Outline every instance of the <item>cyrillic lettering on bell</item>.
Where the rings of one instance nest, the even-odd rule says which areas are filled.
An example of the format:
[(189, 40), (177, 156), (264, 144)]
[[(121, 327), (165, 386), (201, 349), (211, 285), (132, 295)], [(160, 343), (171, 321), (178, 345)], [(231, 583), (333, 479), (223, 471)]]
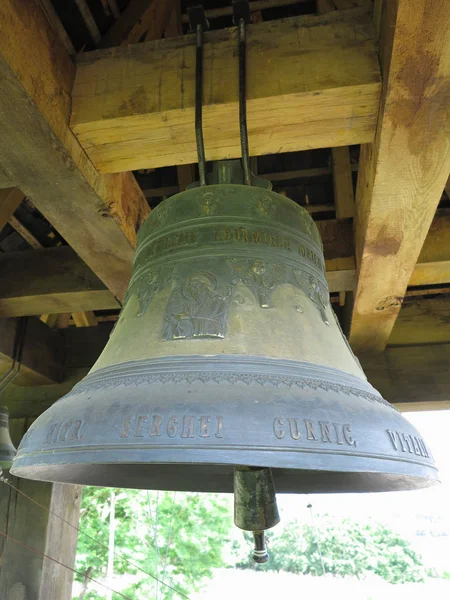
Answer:
[(167, 426), (167, 435), (172, 438), (176, 436), (178, 429), (178, 417), (174, 416), (171, 416), (169, 420)]
[(183, 438), (194, 438), (194, 417), (192, 416), (184, 416), (183, 419), (183, 426), (181, 436)]
[(386, 430), (393, 447), (397, 451), (412, 454), (426, 458), (430, 458), (430, 455), (422, 439), (415, 436), (394, 430)]
[(67, 440), (76, 441), (82, 439), (81, 430), (83, 423), (81, 420), (75, 420), (51, 424), (46, 435), (45, 444), (52, 444), (65, 442)]
[(341, 446), (346, 444), (350, 446), (356, 446), (356, 443), (352, 436), (351, 425), (325, 421), (318, 421), (316, 422), (311, 420), (291, 417), (276, 417), (273, 422), (273, 432), (276, 438), (280, 440), (285, 439), (290, 439), (295, 441), (302, 440), (309, 442), (321, 442), (325, 444), (335, 444)]
[[(124, 420), (123, 426), (119, 436), (123, 439), (132, 438), (149, 438), (165, 436), (172, 438), (182, 438), (186, 439), (205, 438), (215, 437), (221, 439), (223, 438), (223, 416), (212, 417), (208, 415), (203, 415), (199, 417), (192, 415), (173, 415), (166, 417), (157, 414), (151, 415), (148, 414), (144, 415), (127, 415)], [(52, 439), (62, 434), (52, 429), (49, 432), (48, 437)], [(72, 431), (79, 432), (79, 426), (74, 429), (72, 425)], [(62, 424), (55, 424), (54, 427), (59, 426)]]

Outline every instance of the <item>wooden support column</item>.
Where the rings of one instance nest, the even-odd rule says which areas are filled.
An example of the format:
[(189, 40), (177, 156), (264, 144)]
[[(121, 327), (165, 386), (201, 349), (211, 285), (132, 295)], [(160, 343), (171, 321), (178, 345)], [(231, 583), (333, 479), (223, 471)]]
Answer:
[[(44, 558), (43, 553), (72, 568), (75, 561), (77, 538), (77, 531), (49, 512), (51, 511), (62, 517), (74, 526), (78, 526), (82, 490), (81, 486), (44, 483), (10, 477), (12, 483), (20, 491), (39, 502), (43, 507), (37, 505), (4, 483), (0, 483), (0, 531), (15, 539), (8, 539), (0, 534), (0, 598), (7, 600), (70, 600), (73, 574), (70, 570), (56, 564), (48, 558)], [(25, 432), (28, 424), (25, 418), (10, 421), (11, 436), (16, 447)], [(34, 549), (24, 547), (22, 543)]]
[(382, 351), (388, 342), (404, 296), (443, 192), (450, 168), (450, 149), (449, 136), (450, 120), (449, 99), (450, 71), (450, 12), (447, 0), (396, 0), (383, 3), (381, 14), (380, 43), (380, 59), (383, 77), (383, 89), (375, 143), (362, 145), (356, 196), (355, 240), (358, 280), (351, 323), (349, 340), (356, 352)]

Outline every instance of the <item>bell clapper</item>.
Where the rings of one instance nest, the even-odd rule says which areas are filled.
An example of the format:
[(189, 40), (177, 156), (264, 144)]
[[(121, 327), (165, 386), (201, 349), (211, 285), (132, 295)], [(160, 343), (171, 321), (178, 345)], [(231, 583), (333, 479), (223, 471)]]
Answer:
[(275, 526), (280, 520), (277, 504), (274, 484), (270, 468), (260, 467), (249, 467), (239, 466), (234, 469), (234, 520), (237, 527), (244, 530), (253, 532), (254, 542), (253, 560), (260, 565), (269, 560), (269, 555), (266, 548), (265, 531)]
[(253, 534), (254, 540), (254, 544), (253, 559), (255, 563), (262, 564), (266, 563), (269, 560), (270, 556), (267, 551), (265, 535), (265, 531), (254, 531)]

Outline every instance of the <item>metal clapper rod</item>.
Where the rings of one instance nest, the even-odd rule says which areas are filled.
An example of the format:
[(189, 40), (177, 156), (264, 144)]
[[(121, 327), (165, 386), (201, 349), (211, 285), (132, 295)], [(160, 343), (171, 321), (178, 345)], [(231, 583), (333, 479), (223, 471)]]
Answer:
[(209, 25), (202, 5), (195, 5), (187, 8), (187, 11), (191, 30), (196, 32), (196, 70), (195, 93), (195, 131), (198, 160), (200, 186), (206, 186), (206, 163), (204, 145), (202, 121), (203, 87), (203, 32), (209, 29)]

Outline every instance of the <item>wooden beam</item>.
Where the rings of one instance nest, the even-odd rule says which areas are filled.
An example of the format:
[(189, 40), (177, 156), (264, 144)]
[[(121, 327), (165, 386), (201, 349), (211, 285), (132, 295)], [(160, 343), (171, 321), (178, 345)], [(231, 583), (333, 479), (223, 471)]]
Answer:
[[(290, 6), (296, 4), (301, 4), (311, 1), (309, 0), (252, 0), (249, 4), (252, 13), (270, 9)], [(231, 16), (233, 11), (232, 6), (229, 5), (217, 8), (209, 9), (205, 11), (207, 19), (213, 19), (227, 16)], [(182, 19), (184, 23), (189, 23), (188, 15), (184, 14)]]
[(76, 51), (70, 38), (61, 22), (61, 21), (53, 5), (51, 0), (38, 0), (51, 26), (54, 31), (58, 36), (62, 42), (65, 47), (67, 52), (71, 55), (75, 54)]
[(15, 211), (21, 203), (25, 195), (17, 188), (8, 188), (6, 189), (0, 189), (0, 232), (8, 222), (13, 215)]
[(360, 354), (359, 358), (368, 379), (388, 401), (393, 403), (399, 409), (405, 402), (411, 410), (411, 403), (414, 403), (423, 410), (428, 406), (430, 410), (435, 410), (440, 405), (448, 408), (449, 404), (450, 371), (448, 367), (450, 360), (450, 344), (431, 344), (415, 346), (387, 347), (383, 353), (375, 354)]
[(445, 295), (428, 298), (409, 298), (404, 302), (389, 339), (389, 345), (412, 345), (446, 343), (450, 343), (450, 296)]
[[(374, 134), (380, 91), (380, 78), (372, 24), (366, 9), (354, 9), (321, 16), (311, 15), (255, 24), (248, 28), (248, 60), (247, 102), (250, 149), (252, 156), (288, 151), (371, 142)], [(77, 72), (74, 86), (71, 125), (87, 154), (102, 173), (192, 163), (197, 161), (194, 128), (195, 37), (189, 36), (139, 44), (130, 47), (83, 53), (77, 57)], [(237, 116), (238, 85), (235, 28), (205, 33), (204, 132), (207, 160), (240, 157), (239, 123)]]
[(95, 315), (93, 311), (88, 311), (84, 312), (76, 312), (72, 313), (73, 320), (76, 327), (86, 327), (95, 326), (97, 323)]
[[(60, 333), (44, 324), (39, 319), (29, 317), (24, 340), (22, 361), (19, 375), (13, 380), (16, 385), (40, 385), (61, 382), (64, 376), (64, 367), (65, 345), (64, 339)], [(0, 377), (4, 376), (12, 366), (18, 321), (14, 319), (0, 319)]]
[(173, 5), (173, 0), (131, 0), (128, 5), (103, 38), (98, 45), (99, 48), (107, 48), (122, 45), (127, 45), (138, 43), (146, 33), (152, 39), (157, 39), (161, 38), (170, 16)]
[(450, 199), (450, 176), (447, 180), (445, 187), (445, 191), (448, 199)]
[(0, 190), (4, 190), (3, 189), (15, 187), (16, 183), (12, 176), (0, 165)]
[(150, 209), (132, 174), (102, 176), (96, 171), (68, 126), (72, 86), (75, 73), (73, 64), (59, 38), (53, 31), (45, 15), (36, 3), (25, 0), (3, 0), (0, 4), (0, 22), (5, 24), (7, 35), (0, 36), (0, 124), (2, 132), (0, 139), (0, 163), (17, 182), (21, 189), (98, 276), (120, 299), (125, 293), (131, 272), (136, 231)]
[(350, 154), (348, 145), (342, 147), (332, 148), (332, 164), (333, 174), (334, 198), (336, 209), (336, 217), (340, 219), (354, 218), (354, 196), (352, 174), (350, 159)]
[(409, 282), (408, 286), (420, 286), (432, 284), (439, 284), (450, 283), (450, 209), (439, 209), (432, 223), (420, 253), (417, 265), (415, 267)]
[[(38, 249), (43, 247), (39, 240), (33, 235), (29, 229), (22, 224), (16, 217), (12, 215), (8, 221), (9, 225), (28, 243), (31, 248)], [(21, 195), (23, 199), (23, 194), (21, 194)]]
[(85, 24), (94, 43), (97, 44), (101, 41), (101, 35), (97, 24), (88, 5), (86, 0), (74, 0), (78, 8), (82, 18)]
[(0, 256), (0, 317), (64, 313), (119, 308), (119, 304), (112, 294), (69, 246), (30, 251), (6, 253)]
[[(48, 483), (15, 478), (7, 476), (13, 487), (4, 482), (0, 483), (0, 519), (2, 526), (0, 531), (10, 537), (0, 534), (0, 554), (2, 558), (0, 573), (0, 598), (8, 600), (70, 600), (76, 553), (78, 521), (81, 503), (82, 487), (73, 485)], [(10, 418), (10, 430), (12, 441), (17, 447), (30, 425), (30, 418)], [(37, 392), (36, 387), (32, 391)]]
[(386, 345), (401, 307), (401, 303), (440, 200), (450, 169), (450, 151), (449, 136), (450, 118), (448, 89), (450, 84), (450, 13), (446, 0), (398, 0), (383, 3), (380, 40), (381, 52), (380, 60), (384, 77), (382, 98), (375, 143), (362, 145), (357, 189), (355, 227), (358, 279), (350, 331), (350, 342), (355, 350), (381, 351)]

